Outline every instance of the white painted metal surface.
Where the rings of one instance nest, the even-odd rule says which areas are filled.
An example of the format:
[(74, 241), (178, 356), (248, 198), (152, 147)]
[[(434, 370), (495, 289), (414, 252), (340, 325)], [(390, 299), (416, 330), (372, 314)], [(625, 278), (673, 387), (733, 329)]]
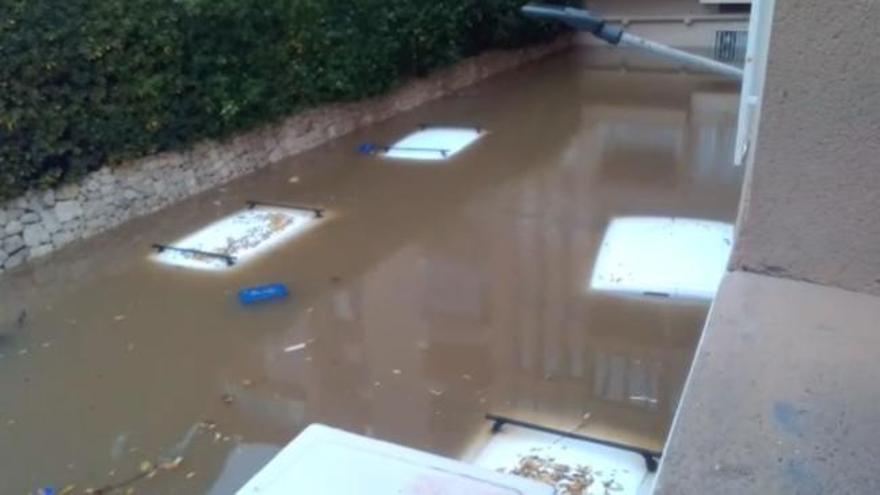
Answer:
[(432, 161), (446, 160), (458, 153), (481, 137), (483, 133), (479, 129), (471, 128), (441, 127), (430, 127), (412, 133), (394, 144), (384, 153), (385, 157), (398, 159)]
[(292, 494), (327, 495), (553, 495), (552, 487), (518, 477), (498, 473), (468, 464), (320, 425), (311, 425), (282, 451), (239, 491), (237, 495), (288, 495)]
[[(314, 225), (317, 220), (313, 211), (275, 207), (260, 207), (239, 211), (171, 244), (174, 247), (201, 251), (235, 257), (236, 262), (233, 267), (246, 262), (270, 250), (281, 243), (289, 240)], [(161, 263), (190, 269), (209, 270), (226, 270), (232, 268), (222, 259), (177, 251), (169, 249), (153, 255), (153, 259)]]
[(638, 295), (662, 295), (674, 298), (712, 298), (726, 269), (727, 262), (730, 255), (733, 235), (733, 226), (726, 223), (706, 220), (668, 217), (623, 217), (614, 219), (606, 231), (589, 284), (589, 289)]
[(734, 165), (743, 165), (757, 133), (767, 65), (774, 10), (776, 0), (755, 0), (752, 5), (742, 87), (734, 161)]
[(673, 60), (685, 65), (713, 72), (738, 80), (743, 79), (743, 71), (737, 67), (720, 62), (707, 57), (697, 55), (646, 39), (624, 31), (620, 42), (620, 46), (627, 46), (639, 48), (670, 60)]
[(576, 493), (580, 495), (647, 495), (647, 488), (652, 484), (653, 475), (648, 473), (643, 457), (639, 454), (590, 442), (563, 437), (512, 425), (506, 425), (497, 433), (493, 434), (488, 444), (476, 455), (474, 464), (495, 471), (512, 472), (527, 458), (547, 460), (553, 465), (563, 466), (571, 472), (582, 470), (590, 473), (593, 481), (585, 491), (575, 491), (565, 487), (570, 483), (564, 480), (556, 486), (556, 493)]

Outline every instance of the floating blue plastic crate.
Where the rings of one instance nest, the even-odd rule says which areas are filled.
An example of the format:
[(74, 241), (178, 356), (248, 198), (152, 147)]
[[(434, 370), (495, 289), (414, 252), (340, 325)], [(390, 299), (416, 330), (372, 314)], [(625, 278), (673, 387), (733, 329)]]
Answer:
[(239, 300), (244, 305), (251, 305), (278, 299), (283, 299), (289, 297), (289, 292), (286, 286), (282, 284), (271, 284), (267, 285), (254, 287), (243, 289), (239, 291)]

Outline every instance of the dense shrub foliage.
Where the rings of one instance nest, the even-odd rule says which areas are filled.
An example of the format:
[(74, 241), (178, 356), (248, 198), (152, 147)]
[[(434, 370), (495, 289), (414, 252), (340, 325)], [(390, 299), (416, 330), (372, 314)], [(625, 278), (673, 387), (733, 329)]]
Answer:
[(221, 136), (287, 115), (322, 102), (352, 100), (382, 93), (406, 77), (422, 74), (488, 48), (512, 48), (555, 36), (555, 28), (523, 20), (517, 13), (521, 0), (0, 0), (0, 198), (9, 197), (29, 187), (47, 186), (75, 178), (102, 165), (153, 152), (178, 148), (201, 138)]

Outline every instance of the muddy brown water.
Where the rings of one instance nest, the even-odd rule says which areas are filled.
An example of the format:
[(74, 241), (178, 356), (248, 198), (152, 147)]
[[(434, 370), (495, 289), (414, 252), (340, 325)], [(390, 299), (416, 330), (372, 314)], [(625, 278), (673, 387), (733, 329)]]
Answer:
[[(611, 218), (634, 215), (690, 217), (733, 222), (739, 197), (741, 170), (731, 166), (737, 102), (736, 86), (708, 76), (621, 70), (620, 62), (592, 62), (594, 56), (573, 51), (510, 73), (354, 134), (60, 252), (48, 260), (4, 276), (0, 282), (0, 378), (0, 493), (26, 493), (41, 486), (102, 487), (136, 475), (142, 462), (182, 454), (183, 465), (134, 484), (137, 493), (231, 493), (309, 423), (318, 422), (458, 458), (488, 426), (482, 415), (490, 411), (569, 430), (591, 414), (581, 433), (652, 448), (663, 446), (708, 307), (708, 302), (614, 296), (587, 289), (601, 238)], [(162, 267), (147, 259), (151, 242), (168, 242), (239, 209), (248, 198), (325, 206), (331, 215), (307, 234), (230, 273), (214, 274)], [(354, 148), (364, 141), (391, 142), (423, 122), (477, 124), (490, 131), (480, 142), (445, 164), (407, 164), (358, 155)], [(235, 298), (238, 288), (272, 282), (288, 284), (293, 299), (254, 308), (240, 307)], [(201, 420), (216, 423), (216, 429), (188, 435)], [(23, 309), (28, 313), (21, 329), (14, 323)], [(285, 348), (306, 342), (305, 349), (285, 353)]]

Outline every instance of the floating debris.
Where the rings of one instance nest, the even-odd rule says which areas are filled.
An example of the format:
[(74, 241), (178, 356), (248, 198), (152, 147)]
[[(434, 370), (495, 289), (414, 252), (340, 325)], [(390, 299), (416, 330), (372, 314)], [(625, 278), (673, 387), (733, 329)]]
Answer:
[(657, 405), (659, 401), (657, 398), (653, 397), (638, 395), (629, 396), (629, 400), (635, 402), (644, 403), (650, 405)]
[(225, 393), (221, 395), (221, 399), (223, 403), (229, 405), (233, 404), (235, 400), (233, 396), (229, 393)]
[(403, 372), (399, 369), (394, 369), (393, 368), (392, 373), (396, 375), (401, 375), (402, 373)]
[(42, 343), (41, 344), (41, 348), (47, 348), (51, 347), (52, 343), (51, 341), (47, 341)]
[(288, 289), (284, 284), (276, 283), (254, 287), (246, 288), (239, 291), (239, 300), (242, 305), (249, 306), (274, 300), (285, 299), (289, 297), (290, 293)]
[(253, 385), (253, 381), (249, 379), (242, 379), (241, 381), (241, 385), (246, 388), (252, 387)]
[(303, 342), (295, 345), (289, 346), (284, 348), (284, 353), (290, 353), (302, 350), (306, 348), (307, 347), (307, 343)]
[(18, 351), (18, 355), (23, 356), (23, 355), (27, 355), (28, 353), (29, 352), (27, 348), (25, 348)]
[(121, 314), (119, 315), (115, 315), (113, 318), (113, 320), (118, 322), (120, 321), (124, 321), (126, 318), (126, 316)]
[(23, 328), (26, 323), (27, 317), (28, 315), (26, 310), (21, 310), (16, 320), (18, 328)]
[(443, 391), (439, 390), (431, 389), (429, 389), (429, 393), (435, 396), (439, 396), (443, 395)]
[(190, 479), (194, 478), (196, 474), (194, 471), (191, 471), (187, 473), (185, 477), (187, 478), (185, 479)]
[(158, 467), (165, 470), (175, 470), (180, 466), (183, 461), (183, 456), (178, 456), (173, 459), (161, 462)]
[(381, 386), (381, 382), (377, 381), (376, 381), (373, 383), (374, 387), (379, 387)]
[(202, 430), (206, 430), (211, 431), (216, 429), (217, 428), (217, 424), (215, 421), (211, 420), (203, 420), (197, 423), (197, 427)]
[(541, 482), (553, 486), (559, 495), (587, 495), (589, 487), (596, 481), (591, 467), (583, 465), (573, 466), (555, 462), (555, 458), (531, 455), (521, 458), (519, 464), (508, 473)]
[(472, 376), (468, 374), (465, 374), (461, 375), (461, 377), (463, 380), (468, 381), (472, 380)]
[(299, 183), (300, 180), (298, 176), (293, 176), (289, 179), (289, 183), (294, 184)]
[(76, 488), (76, 485), (72, 484), (68, 484), (57, 494), (60, 495), (68, 495), (72, 493), (73, 493)]

